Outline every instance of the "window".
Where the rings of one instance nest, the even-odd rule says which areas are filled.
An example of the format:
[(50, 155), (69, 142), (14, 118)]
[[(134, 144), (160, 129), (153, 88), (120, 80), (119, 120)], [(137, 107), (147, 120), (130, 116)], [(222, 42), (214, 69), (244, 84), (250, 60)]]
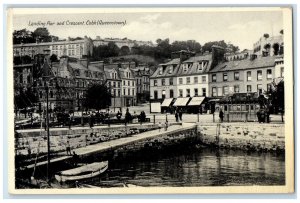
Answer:
[(228, 93), (228, 86), (223, 86), (223, 95), (227, 95)]
[(130, 85), (130, 81), (127, 81), (128, 85), (129, 87)]
[(194, 83), (197, 84), (198, 82), (198, 77), (194, 77)]
[(272, 79), (272, 69), (267, 69), (267, 78), (268, 80)]
[(39, 97), (42, 98), (43, 96), (43, 94), (41, 90), (39, 93)]
[(217, 89), (218, 88), (214, 87), (212, 89), (212, 95), (213, 97), (217, 96)]
[(179, 97), (183, 97), (183, 90), (181, 89), (179, 89)]
[(223, 96), (222, 91), (222, 87), (218, 87), (217, 90), (217, 96)]
[(162, 92), (162, 99), (165, 99), (166, 95), (165, 97), (166, 94), (166, 91), (164, 89)]
[(239, 72), (234, 72), (234, 80), (239, 80)]
[(157, 80), (154, 80), (154, 86), (157, 86)]
[(257, 86), (257, 92), (260, 94), (262, 94), (262, 86), (263, 85), (259, 84)]
[(205, 98), (206, 94), (206, 88), (202, 88), (202, 96), (204, 96)]
[(156, 91), (154, 91), (154, 99), (157, 99), (158, 97), (158, 92)]
[(281, 67), (280, 72), (280, 76), (283, 77), (284, 77), (284, 69), (285, 68)]
[(216, 82), (217, 80), (216, 74), (213, 74), (212, 77), (212, 82)]
[(239, 93), (239, 85), (235, 85), (234, 87), (234, 91), (235, 93)]
[(252, 86), (251, 85), (247, 85), (247, 92), (252, 92)]
[(169, 78), (169, 84), (172, 85), (173, 85), (173, 78)]
[(132, 81), (132, 86), (134, 86), (134, 81)]
[(116, 96), (116, 89), (113, 89), (113, 96)]
[(263, 71), (259, 70), (257, 72), (257, 79), (258, 81), (262, 80), (262, 72)]
[(130, 95), (130, 89), (128, 89), (128, 95)]
[(123, 85), (126, 85), (125, 81), (123, 81)]
[(117, 86), (116, 85), (116, 82), (113, 82), (113, 87)]
[(132, 94), (134, 97), (135, 93), (135, 92), (133, 88), (132, 90)]
[(206, 76), (202, 76), (202, 83), (205, 83), (206, 81)]
[(190, 77), (187, 77), (186, 80), (187, 80), (187, 84), (190, 84)]
[(126, 95), (126, 89), (124, 87), (123, 91), (123, 95)]
[(174, 94), (173, 89), (170, 89), (170, 98), (173, 98), (174, 96)]
[(186, 89), (186, 97), (190, 97), (190, 89)]
[(251, 81), (252, 80), (251, 75), (251, 71), (248, 71), (247, 74), (247, 81)]
[(227, 81), (228, 80), (228, 76), (227, 73), (223, 73), (223, 81)]
[(198, 88), (195, 88), (194, 91), (194, 96), (198, 96)]
[(165, 79), (162, 79), (162, 86), (165, 86)]
[(118, 95), (116, 96), (121, 96), (121, 92), (122, 91), (118, 90)]
[(183, 84), (183, 78), (179, 78), (179, 84)]

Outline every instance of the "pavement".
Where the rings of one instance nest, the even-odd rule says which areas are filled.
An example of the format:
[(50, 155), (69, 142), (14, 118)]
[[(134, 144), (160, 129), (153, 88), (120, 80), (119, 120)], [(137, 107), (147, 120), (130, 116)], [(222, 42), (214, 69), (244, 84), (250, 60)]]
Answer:
[[(130, 144), (131, 143), (153, 138), (161, 135), (166, 132), (170, 133), (171, 132), (175, 132), (179, 130), (188, 129), (192, 128), (197, 124), (193, 123), (182, 123), (182, 125), (173, 125), (169, 126), (167, 131), (164, 130), (164, 129), (148, 131), (143, 133), (133, 135), (129, 137), (120, 138), (118, 139), (100, 143), (79, 148), (73, 150), (76, 154), (81, 155), (86, 155), (91, 154), (97, 152), (101, 152), (119, 147)], [(62, 161), (72, 158), (72, 156), (62, 156), (62, 157), (51, 159), (50, 162), (51, 163)], [(47, 161), (45, 161), (37, 163), (37, 166), (41, 166), (47, 164)], [(27, 168), (34, 168), (34, 164), (32, 164), (27, 166)]]

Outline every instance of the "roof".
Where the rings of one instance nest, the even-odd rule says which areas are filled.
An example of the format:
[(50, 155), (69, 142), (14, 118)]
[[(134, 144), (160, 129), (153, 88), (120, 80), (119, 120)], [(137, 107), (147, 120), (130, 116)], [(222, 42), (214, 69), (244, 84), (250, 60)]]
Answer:
[(208, 71), (212, 73), (215, 72), (229, 71), (234, 70), (240, 70), (256, 68), (269, 67), (275, 66), (275, 60), (276, 56), (269, 56), (267, 57), (259, 57), (253, 60), (251, 60), (248, 58), (242, 60), (238, 60), (225, 62), (219, 64), (210, 71)]
[[(187, 75), (192, 75), (206, 73), (209, 69), (211, 65), (212, 61), (212, 54), (208, 54), (208, 55), (197, 56), (191, 57), (183, 62), (182, 63), (177, 74), (178, 76)], [(201, 69), (199, 69), (199, 62), (201, 62), (202, 61), (208, 61), (208, 63)], [(184, 64), (192, 64), (186, 70), (186, 72), (184, 68)]]
[[(180, 62), (180, 58), (176, 58), (166, 63), (162, 64), (160, 64), (156, 70), (154, 72), (150, 78), (168, 77), (176, 76), (177, 74)], [(171, 70), (166, 67), (173, 67), (173, 69), (172, 71), (168, 71)], [(162, 74), (160, 74), (161, 68), (163, 69)]]
[[(133, 71), (131, 69), (127, 68), (119, 68), (119, 69), (120, 78), (133, 79), (134, 79)], [(125, 71), (129, 71), (131, 74), (130, 73), (130, 78), (129, 78), (125, 75)]]

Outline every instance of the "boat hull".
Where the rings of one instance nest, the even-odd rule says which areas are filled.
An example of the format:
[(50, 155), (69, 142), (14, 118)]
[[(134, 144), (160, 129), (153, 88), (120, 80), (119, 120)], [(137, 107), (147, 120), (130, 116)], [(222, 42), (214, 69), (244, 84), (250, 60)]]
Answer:
[[(65, 171), (60, 172), (60, 174), (56, 174), (55, 177), (56, 180), (60, 182), (73, 181), (91, 178), (95, 177), (101, 174), (107, 170), (108, 168), (108, 163), (107, 161), (105, 162), (101, 162), (99, 163), (99, 167), (95, 167), (95, 166), (97, 163), (90, 164), (73, 169), (72, 169)], [(84, 173), (86, 168), (87, 173), (85, 174), (81, 174), (83, 171)]]

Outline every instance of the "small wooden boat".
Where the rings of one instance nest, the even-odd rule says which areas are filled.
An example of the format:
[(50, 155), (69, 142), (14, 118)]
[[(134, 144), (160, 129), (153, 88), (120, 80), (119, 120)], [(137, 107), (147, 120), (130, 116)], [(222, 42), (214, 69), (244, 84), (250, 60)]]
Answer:
[(63, 171), (62, 171), (55, 175), (55, 179), (60, 182), (70, 181), (74, 181), (84, 179), (91, 178), (99, 175), (107, 170), (108, 166), (108, 161), (104, 161), (102, 162), (96, 162), (82, 166), (76, 168)]

